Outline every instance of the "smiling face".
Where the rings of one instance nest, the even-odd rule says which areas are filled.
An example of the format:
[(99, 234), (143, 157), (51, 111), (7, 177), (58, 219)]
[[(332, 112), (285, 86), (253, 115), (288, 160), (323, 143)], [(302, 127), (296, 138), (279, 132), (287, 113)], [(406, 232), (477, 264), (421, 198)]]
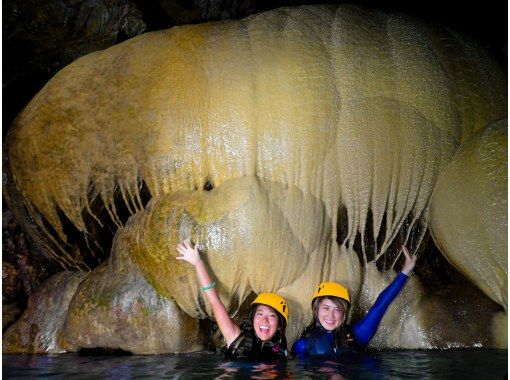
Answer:
[(273, 337), (277, 330), (279, 325), (279, 321), (277, 312), (272, 308), (268, 306), (264, 305), (258, 305), (255, 311), (253, 319), (253, 325), (256, 335), (263, 341), (269, 340)]
[(324, 328), (329, 331), (333, 330), (342, 324), (345, 318), (345, 311), (343, 306), (338, 302), (334, 302), (328, 298), (323, 298), (320, 302), (318, 306), (317, 313), (317, 317), (319, 321)]

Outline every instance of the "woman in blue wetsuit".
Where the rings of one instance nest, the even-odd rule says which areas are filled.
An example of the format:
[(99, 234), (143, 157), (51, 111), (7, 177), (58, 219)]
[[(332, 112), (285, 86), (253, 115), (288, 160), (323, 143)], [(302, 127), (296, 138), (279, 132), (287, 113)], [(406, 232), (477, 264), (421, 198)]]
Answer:
[(205, 265), (201, 259), (196, 244), (193, 248), (189, 242), (182, 242), (176, 247), (179, 254), (176, 259), (187, 261), (194, 266), (205, 297), (209, 303), (219, 328), (227, 344), (227, 348), (225, 353), (228, 358), (237, 358), (261, 360), (285, 359), (287, 355), (287, 346), (285, 331), (289, 313), (287, 302), (284, 298), (275, 293), (260, 293), (252, 303), (250, 318), (238, 326), (230, 317), (215, 288), (216, 283), (212, 281)]
[(347, 288), (335, 282), (324, 282), (319, 285), (312, 298), (313, 321), (303, 332), (298, 340), (293, 344), (291, 352), (298, 357), (339, 354), (348, 351), (357, 351), (365, 347), (376, 333), (378, 326), (388, 307), (403, 288), (416, 263), (416, 256), (412, 256), (404, 245), (402, 249), (405, 257), (405, 262), (402, 270), (393, 281), (379, 296), (365, 317), (351, 326), (344, 324), (350, 305), (350, 298)]

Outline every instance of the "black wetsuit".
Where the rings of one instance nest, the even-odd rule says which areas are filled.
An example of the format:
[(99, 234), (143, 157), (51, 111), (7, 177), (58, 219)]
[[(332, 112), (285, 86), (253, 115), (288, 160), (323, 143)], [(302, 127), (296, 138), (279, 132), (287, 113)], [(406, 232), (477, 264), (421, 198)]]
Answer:
[(271, 339), (272, 340), (264, 341), (260, 340), (256, 335), (252, 325), (249, 321), (244, 321), (241, 326), (241, 333), (230, 345), (225, 352), (226, 357), (230, 358), (256, 360), (264, 361), (269, 360), (277, 360), (286, 359), (287, 355), (287, 344), (285, 336), (278, 330)]

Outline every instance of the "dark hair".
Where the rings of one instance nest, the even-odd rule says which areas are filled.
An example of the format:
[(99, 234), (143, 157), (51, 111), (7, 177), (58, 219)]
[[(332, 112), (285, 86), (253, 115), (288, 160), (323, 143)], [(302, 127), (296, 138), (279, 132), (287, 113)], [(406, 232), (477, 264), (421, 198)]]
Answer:
[(258, 306), (263, 305), (268, 307), (273, 311), (274, 311), (277, 316), (278, 320), (278, 323), (277, 332), (279, 332), (283, 335), (285, 334), (286, 324), (285, 318), (278, 311), (272, 307), (268, 305), (262, 304), (260, 304), (256, 303), (258, 304), (253, 304), (250, 313), (249, 318), (251, 323), (253, 324), (254, 319), (256, 310), (257, 310)]

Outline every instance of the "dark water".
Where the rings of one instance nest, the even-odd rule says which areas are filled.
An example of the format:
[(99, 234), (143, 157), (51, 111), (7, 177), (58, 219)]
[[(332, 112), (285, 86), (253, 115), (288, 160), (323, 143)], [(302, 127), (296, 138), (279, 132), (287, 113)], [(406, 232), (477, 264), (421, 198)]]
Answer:
[(3, 379), (32, 379), (36, 378), (55, 379), (240, 379), (248, 378), (259, 379), (472, 379), (478, 380), (507, 378), (508, 350), (452, 350), (448, 351), (390, 351), (361, 354), (350, 354), (334, 361), (311, 360), (306, 362), (291, 359), (284, 363), (257, 363), (238, 361), (225, 361), (220, 354), (202, 353), (181, 355), (127, 356), (87, 356), (74, 354), (34, 356), (18, 355), (3, 355)]

